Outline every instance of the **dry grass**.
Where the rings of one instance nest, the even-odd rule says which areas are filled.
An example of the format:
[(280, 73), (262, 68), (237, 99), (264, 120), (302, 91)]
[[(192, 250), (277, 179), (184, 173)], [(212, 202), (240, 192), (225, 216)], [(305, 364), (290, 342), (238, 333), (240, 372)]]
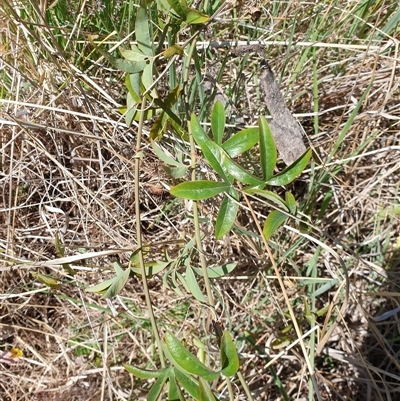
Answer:
[[(74, 35), (72, 29), (64, 32), (71, 40), (70, 53), (61, 49), (53, 30), (40, 19), (39, 9), (30, 2), (17, 3), (12, 13), (6, 0), (0, 18), (1, 167), (0, 176), (0, 352), (15, 346), (24, 351), (23, 363), (12, 365), (0, 364), (0, 395), (2, 400), (143, 400), (150, 385), (136, 380), (121, 367), (124, 362), (154, 370), (158, 365), (140, 279), (132, 277), (120, 295), (109, 301), (84, 289), (112, 276), (112, 262), (127, 265), (137, 242), (134, 205), (134, 172), (136, 127), (127, 128), (117, 109), (124, 101), (123, 75), (106, 64), (102, 57), (91, 52), (86, 32)], [(281, 230), (270, 245), (284, 280), (286, 293), (305, 333), (309, 328), (303, 302), (319, 282), (338, 281), (328, 292), (310, 297), (317, 311), (327, 306), (327, 313), (315, 319), (318, 328), (304, 338), (306, 345), (316, 342), (313, 363), (322, 400), (399, 400), (400, 366), (397, 312), (381, 320), (377, 317), (399, 306), (400, 239), (399, 206), (400, 160), (399, 126), (400, 110), (398, 30), (371, 42), (367, 34), (385, 26), (384, 16), (393, 5), (383, 1), (374, 19), (358, 27), (359, 37), (350, 44), (343, 38), (357, 20), (348, 6), (325, 6), (322, 21), (331, 13), (336, 16), (337, 35), (331, 35), (325, 20), (326, 37), (322, 45), (314, 44), (300, 23), (293, 35), (288, 31), (290, 17), (303, 16), (303, 26), (311, 26), (316, 14), (307, 2), (282, 8), (279, 18), (268, 20), (269, 4), (238, 7), (238, 20), (250, 25), (252, 14), (261, 9), (263, 21), (273, 22), (273, 31), (255, 30), (256, 39), (292, 40), (292, 46), (269, 46), (267, 52), (273, 71), (282, 71), (281, 86), (291, 108), (304, 126), (316, 163), (291, 187), (300, 204), (302, 221), (308, 225), (307, 233), (288, 226)], [(266, 361), (278, 356), (273, 364), (291, 400), (314, 399), (309, 394), (307, 363), (298, 344), (282, 353), (271, 345), (289, 323), (284, 296), (259, 238), (234, 231), (224, 241), (213, 241), (211, 221), (219, 205), (209, 203), (201, 207), (207, 263), (239, 261), (235, 273), (214, 283), (220, 295), (218, 312), (240, 346), (243, 372), (257, 400), (279, 400), (279, 394)], [(166, 248), (172, 257), (181, 252), (181, 242), (192, 237), (193, 224), (185, 204), (171, 197), (167, 190), (174, 182), (164, 171), (146, 140), (140, 174), (141, 198), (141, 223), (145, 242), (151, 244), (151, 256), (162, 260)], [(262, 99), (257, 98), (257, 63), (246, 58), (226, 60), (224, 51), (214, 51), (203, 57), (225, 70), (220, 79), (224, 94), (244, 117), (236, 122), (254, 124), (258, 109), (263, 112)], [(180, 296), (165, 287), (160, 276), (148, 281), (159, 325), (181, 331), (187, 337), (207, 338), (203, 307), (186, 294)], [(255, 225), (243, 203), (238, 222), (239, 229), (255, 232)], [(346, 126), (352, 111), (371, 82), (369, 90), (350, 127)], [(31, 273), (39, 273), (55, 279), (60, 286), (52, 289)], [(261, 222), (267, 206), (258, 199), (251, 204)], [(239, 23), (232, 31), (236, 39), (248, 39)], [(218, 23), (229, 31), (230, 11), (225, 12)], [(37, 18), (37, 24), (21, 23), (28, 11)], [(171, 139), (164, 142), (172, 151), (176, 148)], [(296, 340), (296, 334), (289, 332), (289, 344)], [(318, 94), (313, 95), (318, 80)]]

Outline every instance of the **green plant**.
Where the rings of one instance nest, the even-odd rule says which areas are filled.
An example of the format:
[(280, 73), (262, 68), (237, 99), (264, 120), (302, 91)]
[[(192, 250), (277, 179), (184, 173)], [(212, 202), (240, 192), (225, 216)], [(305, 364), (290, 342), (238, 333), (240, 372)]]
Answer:
[[(192, 116), (190, 127), (194, 139), (202, 151), (204, 157), (215, 172), (223, 181), (197, 180), (179, 184), (171, 189), (171, 194), (179, 197), (199, 201), (224, 193), (225, 194), (215, 223), (215, 235), (217, 239), (223, 237), (232, 227), (235, 221), (239, 207), (239, 193), (261, 196), (271, 201), (282, 209), (272, 211), (268, 216), (264, 224), (263, 233), (267, 241), (278, 227), (284, 223), (291, 214), (296, 215), (296, 205), (293, 195), (287, 191), (284, 199), (272, 191), (264, 189), (268, 186), (281, 186), (289, 184), (302, 172), (310, 160), (311, 154), (310, 150), (286, 169), (278, 174), (274, 175), (277, 160), (275, 143), (267, 122), (262, 116), (259, 120), (259, 129), (247, 129), (240, 131), (224, 142), (223, 137), (225, 122), (225, 115), (223, 107), (218, 101), (213, 108), (211, 122), (213, 140), (204, 132), (196, 117)], [(233, 159), (252, 149), (255, 145), (259, 145), (261, 175), (257, 175), (238, 164)]]
[[(158, 83), (169, 68), (173, 72), (173, 61), (183, 56), (185, 47), (172, 42), (166, 50), (157, 54), (152, 39), (154, 35), (150, 27), (147, 10), (142, 6), (137, 11), (135, 24), (137, 44), (133, 44), (129, 50), (122, 48), (121, 53), (124, 59), (116, 59), (106, 56), (116, 67), (127, 73), (125, 82), (128, 90), (127, 108), (120, 108), (128, 125), (138, 121), (139, 132), (137, 143), (136, 171), (138, 171), (141, 158), (141, 129), (145, 118), (153, 117), (154, 121), (150, 133), (150, 140), (160, 140), (170, 128), (181, 138), (190, 142), (191, 150), (192, 181), (180, 183), (171, 189), (171, 195), (194, 201), (194, 214), (195, 236), (185, 247), (178, 257), (171, 259), (166, 255), (165, 261), (145, 261), (147, 249), (138, 239), (138, 249), (132, 254), (130, 265), (125, 269), (114, 263), (115, 277), (88, 289), (92, 292), (102, 293), (107, 298), (117, 295), (125, 285), (130, 275), (134, 273), (141, 276), (147, 299), (147, 305), (154, 335), (158, 344), (161, 370), (149, 371), (132, 366), (125, 366), (129, 372), (142, 379), (157, 379), (147, 395), (147, 400), (156, 400), (163, 390), (164, 384), (168, 383), (168, 400), (183, 399), (182, 387), (196, 400), (211, 400), (216, 399), (206, 381), (214, 381), (221, 376), (225, 377), (231, 400), (233, 395), (229, 378), (237, 373), (247, 395), (251, 399), (250, 392), (240, 372), (237, 352), (231, 336), (227, 330), (220, 334), (220, 370), (211, 369), (193, 355), (170, 331), (166, 331), (164, 341), (159, 334), (159, 328), (153, 316), (151, 301), (146, 290), (148, 277), (166, 270), (162, 282), (181, 296), (184, 290), (201, 302), (207, 302), (212, 308), (215, 302), (211, 280), (229, 273), (236, 264), (209, 267), (200, 253), (193, 252), (193, 245), (202, 250), (202, 238), (196, 202), (209, 199), (223, 193), (223, 199), (215, 223), (215, 236), (218, 240), (228, 233), (234, 225), (241, 203), (241, 197), (253, 196), (265, 198), (276, 207), (266, 217), (261, 235), (268, 241), (275, 231), (291, 216), (295, 216), (297, 207), (294, 196), (287, 191), (284, 199), (273, 191), (266, 188), (287, 185), (300, 175), (310, 160), (311, 150), (307, 151), (297, 160), (283, 171), (276, 174), (277, 153), (275, 143), (265, 117), (259, 118), (259, 127), (244, 129), (230, 136), (225, 133), (226, 119), (224, 106), (218, 100), (211, 109), (211, 136), (205, 132), (195, 114), (189, 112), (188, 103), (183, 103), (186, 114), (191, 114), (190, 123), (186, 129), (180, 108), (181, 85), (170, 79), (171, 88), (162, 99), (158, 93)], [(162, 35), (169, 35), (173, 40), (177, 28), (182, 24), (190, 25), (207, 23), (209, 17), (188, 7), (185, 2), (170, 2), (172, 8), (171, 23), (165, 25)], [(170, 166), (168, 170), (174, 178), (178, 179), (186, 174), (189, 168), (182, 153), (175, 159), (153, 142), (153, 150), (163, 162)], [(220, 180), (203, 180), (196, 170), (198, 156), (195, 150), (195, 144), (201, 149), (201, 156), (208, 164), (212, 174), (216, 175)], [(242, 167), (240, 160), (246, 154), (259, 154), (259, 159), (253, 163), (257, 168)], [(194, 39), (199, 31), (195, 32), (186, 43), (189, 47), (189, 57), (184, 60), (185, 66), (192, 56), (195, 63), (198, 61), (194, 52)], [(155, 81), (156, 63), (162, 54), (166, 60), (171, 59), (164, 70)], [(187, 70), (184, 66), (184, 96), (188, 93)], [(191, 266), (193, 258), (200, 258), (201, 270)], [(200, 278), (204, 280), (207, 296), (203, 294), (199, 284)], [(184, 275), (179, 270), (180, 266), (187, 266)], [(136, 212), (139, 220), (139, 209), (136, 205)], [(284, 388), (280, 386), (281, 393), (285, 394)]]
[[(9, 370), (0, 376), (0, 393), (11, 400), (24, 398), (34, 385), (48, 394), (49, 381), (63, 387), (86, 362), (85, 386), (73, 386), (65, 391), (65, 398), (120, 398), (120, 388), (132, 399), (247, 398), (266, 389), (270, 398), (296, 398), (321, 399), (320, 386), (327, 386), (332, 398), (356, 398), (367, 390), (377, 399), (391, 399), (397, 392), (393, 368), (398, 345), (396, 323), (398, 284), (398, 144), (398, 90), (396, 82), (400, 14), (396, 2), (386, 0), (353, 2), (240, 2), (172, 0), (19, 1), (0, 4), (1, 134), (1, 297), (0, 341), (5, 353), (13, 341), (21, 341), (30, 369)], [(258, 115), (274, 117), (261, 86), (260, 59), (268, 60), (287, 106), (300, 120), (315, 155), (309, 169), (291, 184), (272, 180), (285, 178), (289, 183), (291, 166), (280, 170), (265, 120)], [(240, 349), (240, 370), (225, 371), (225, 353), (214, 351), (225, 335), (234, 357)], [(371, 342), (380, 353), (379, 372), (368, 357)], [(227, 330), (211, 333), (212, 320), (218, 320)], [(18, 330), (18, 336), (4, 337), (7, 325)], [(139, 379), (119, 367), (126, 364)], [(349, 359), (343, 360), (343, 343)], [(67, 394), (84, 388), (84, 394)], [(325, 351), (333, 349), (325, 363)], [(276, 142), (281, 157), (281, 142)]]

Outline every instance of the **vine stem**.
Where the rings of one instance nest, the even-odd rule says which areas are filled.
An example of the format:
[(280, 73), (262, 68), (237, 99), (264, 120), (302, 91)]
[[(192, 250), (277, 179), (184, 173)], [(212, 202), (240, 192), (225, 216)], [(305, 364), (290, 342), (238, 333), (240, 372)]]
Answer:
[(142, 99), (140, 117), (138, 127), (136, 144), (135, 171), (134, 194), (135, 192), (135, 212), (137, 244), (139, 250), (138, 255), (139, 262), (142, 279), (143, 289), (145, 296), (146, 305), (153, 333), (157, 344), (158, 352), (162, 368), (165, 368), (165, 361), (162, 349), (162, 344), (155, 318), (150, 296), (147, 279), (143, 251), (142, 246), (143, 246), (141, 225), (140, 204), (139, 189), (140, 177), (139, 170), (140, 172), (141, 150), (141, 146), (144, 118), (146, 111), (145, 109), (146, 105), (146, 99), (144, 95)]
[[(211, 285), (210, 281), (208, 276), (207, 265), (204, 255), (202, 244), (200, 228), (199, 221), (198, 206), (196, 202), (193, 202), (193, 213), (195, 232), (195, 236), (196, 246), (198, 250), (199, 254), (199, 258), (204, 279), (206, 289), (208, 304), (213, 308), (215, 304), (212, 292)], [(188, 127), (190, 147), (191, 159), (191, 170), (192, 168), (191, 177), (192, 181), (196, 181), (196, 158), (197, 158), (194, 140), (192, 134), (190, 125), (190, 121), (188, 121)], [(188, 52), (187, 62), (183, 71), (184, 76), (183, 77), (184, 82), (186, 82), (185, 89), (185, 93), (188, 89), (189, 75), (189, 66), (193, 53), (196, 48), (196, 42), (194, 39), (190, 44)], [(185, 95), (186, 101), (188, 104), (188, 97), (186, 92)]]

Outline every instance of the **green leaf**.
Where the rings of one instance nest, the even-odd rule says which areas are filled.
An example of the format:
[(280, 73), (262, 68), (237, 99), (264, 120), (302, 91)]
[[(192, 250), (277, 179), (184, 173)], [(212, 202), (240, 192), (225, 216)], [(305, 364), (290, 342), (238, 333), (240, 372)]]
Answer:
[(127, 60), (117, 58), (112, 55), (106, 51), (105, 51), (100, 47), (96, 45), (88, 34), (88, 39), (95, 49), (105, 58), (116, 68), (128, 73), (136, 73), (142, 71), (147, 63), (133, 63)]
[(184, 398), (182, 393), (180, 389), (177, 385), (176, 379), (175, 376), (175, 370), (172, 366), (170, 369), (168, 381), (168, 400), (171, 401), (178, 401), (176, 400), (184, 401)]
[(202, 24), (206, 23), (209, 19), (209, 16), (198, 11), (198, 10), (191, 8), (190, 8), (187, 13), (186, 18), (186, 22), (189, 24)]
[(200, 397), (200, 392), (198, 382), (193, 377), (188, 374), (186, 374), (177, 369), (174, 369), (175, 376), (178, 381), (185, 390), (197, 401)]
[(309, 149), (297, 160), (288, 167), (281, 173), (277, 175), (272, 177), (271, 179), (266, 182), (270, 185), (277, 186), (286, 185), (293, 181), (296, 177), (300, 175), (308, 164), (312, 154), (311, 149)]
[(202, 292), (192, 269), (190, 266), (187, 266), (186, 271), (185, 277), (187, 285), (189, 289), (189, 292), (199, 301), (204, 303), (207, 301), (206, 298)]
[[(114, 262), (113, 265), (113, 267), (117, 275), (122, 275), (124, 272), (123, 268), (118, 264), (120, 263)], [(138, 253), (138, 249), (133, 252), (133, 254), (134, 254)]]
[(186, 19), (186, 17), (188, 10), (188, 6), (185, 0), (168, 0), (168, 2), (177, 15), (183, 19)]
[(133, 73), (135, 74), (130, 74), (126, 76), (125, 83), (130, 95), (131, 95), (133, 100), (137, 103), (141, 103), (141, 99), (140, 95), (141, 93), (140, 86), (141, 78), (141, 74), (137, 73)]
[(274, 140), (269, 126), (267, 120), (263, 117), (259, 117), (259, 131), (260, 149), (260, 153), (261, 165), (263, 173), (263, 178), (268, 181), (273, 175), (274, 170), (276, 165), (277, 157), (277, 152)]
[[(155, 262), (150, 262), (145, 264), (146, 277), (151, 277), (154, 275), (159, 273), (168, 267), (171, 263), (172, 262), (160, 261), (153, 261)], [(130, 270), (136, 274), (141, 275), (141, 269), (138, 267), (131, 267)]]
[(238, 198), (238, 194), (232, 189), (229, 193), (233, 193), (233, 197), (226, 194), (220, 207), (216, 221), (215, 226), (215, 235), (217, 239), (222, 238), (226, 233), (230, 231), (236, 219), (237, 214), (239, 207)]
[(130, 92), (127, 95), (127, 107), (125, 113), (125, 121), (127, 126), (130, 126), (132, 122), (138, 114), (137, 107), (137, 103), (133, 98)]
[(114, 281), (107, 290), (105, 294), (102, 296), (105, 298), (111, 298), (117, 295), (122, 289), (125, 285), (129, 277), (130, 271), (131, 270), (127, 269), (120, 274), (118, 274), (114, 279)]
[(289, 210), (291, 214), (295, 215), (297, 207), (295, 199), (292, 193), (288, 192), (286, 192), (285, 195), (286, 203)]
[(259, 129), (256, 127), (244, 129), (240, 131), (231, 137), (222, 144), (222, 147), (232, 159), (240, 155), (246, 151), (252, 148), (259, 140)]
[(188, 167), (177, 161), (171, 156), (166, 154), (160, 147), (156, 142), (151, 142), (151, 146), (154, 152), (159, 159), (163, 162), (172, 166), (181, 167), (181, 166)]
[(186, 293), (190, 293), (191, 292), (189, 287), (186, 281), (186, 279), (181, 273), (177, 272), (176, 272), (176, 277), (177, 275), (178, 279), (184, 287), (186, 292)]
[(163, 389), (165, 383), (169, 376), (169, 372), (170, 368), (166, 368), (163, 372), (157, 379), (147, 395), (147, 401), (157, 401)]
[(334, 144), (331, 148), (330, 153), (324, 163), (329, 163), (336, 153), (339, 147), (342, 145), (345, 138), (352, 125), (354, 120), (359, 113), (360, 109), (364, 104), (364, 101), (366, 97), (370, 92), (372, 85), (375, 84), (375, 80), (371, 79), (369, 84), (366, 88), (361, 97), (352, 111), (342, 129)]
[(228, 155), (224, 152), (224, 156), (222, 159), (222, 163), (225, 171), (229, 172), (230, 175), (240, 182), (252, 186), (260, 186), (265, 187), (265, 182), (261, 180), (249, 173), (243, 168), (231, 160)]
[(335, 278), (333, 279), (332, 279), (327, 282), (326, 282), (314, 292), (313, 296), (317, 297), (324, 294), (324, 293), (328, 291), (340, 282), (340, 280), (336, 278)]
[[(180, 290), (179, 285), (176, 279), (176, 272), (174, 271), (170, 271), (172, 272), (167, 272), (163, 277), (163, 285), (168, 288), (172, 289), (178, 296), (183, 297), (184, 295), (182, 291)], [(171, 281), (167, 281), (169, 277)]]
[(144, 55), (137, 46), (133, 45), (131, 49), (126, 49), (120, 48), (119, 50), (123, 58), (129, 61), (134, 62), (146, 62), (147, 59), (148, 61), (148, 56)]
[(205, 382), (200, 376), (199, 380), (199, 384), (200, 394), (199, 401), (216, 401), (216, 399), (213, 394), (207, 382)]
[(239, 369), (239, 360), (236, 348), (232, 339), (228, 331), (224, 330), (222, 337), (221, 343), (220, 354), (221, 359), (222, 367), (221, 373), (226, 376), (230, 377), (236, 374)]
[(135, 367), (135, 366), (124, 364), (124, 368), (130, 373), (136, 377), (140, 379), (149, 380), (147, 379), (157, 378), (164, 374), (166, 370), (168, 370), (171, 368), (167, 368), (159, 370), (147, 370)]
[(191, 132), (195, 141), (199, 147), (203, 147), (202, 146), (205, 142), (210, 140), (210, 138), (209, 138), (200, 124), (197, 118), (194, 114), (192, 114), (190, 124)]
[[(146, 256), (149, 252), (150, 251), (150, 247), (148, 246), (144, 246), (140, 248), (138, 248), (132, 252), (129, 259), (130, 265), (130, 267), (139, 267), (141, 263), (141, 258)], [(142, 252), (142, 255), (140, 255), (140, 252)]]
[(267, 199), (275, 204), (279, 207), (289, 212), (289, 211), (288, 207), (286, 203), (280, 196), (275, 193), (271, 191), (267, 190), (252, 188), (245, 188), (244, 187), (243, 192), (253, 195), (259, 195)]
[(164, 113), (166, 112), (161, 112), (156, 118), (150, 129), (150, 138), (152, 142), (156, 140), (161, 139), (166, 131), (168, 126), (167, 124), (168, 120), (168, 116)]
[(380, 221), (384, 220), (388, 218), (392, 218), (390, 219), (396, 218), (400, 213), (400, 205), (393, 204), (393, 205), (386, 207), (385, 207), (378, 212), (377, 217)]
[(145, 92), (149, 93), (152, 98), (156, 98), (158, 97), (157, 92), (154, 86), (153, 85), (154, 82), (153, 77), (153, 60), (151, 60), (146, 66), (143, 71), (141, 79), (143, 85), (145, 89)]
[[(173, 112), (171, 108), (173, 104), (171, 104), (173, 100), (172, 99), (174, 95), (175, 94), (170, 92), (167, 97), (163, 100), (156, 98), (153, 99), (155, 104), (160, 108), (169, 116), (171, 120), (171, 124), (173, 123), (177, 124), (182, 130), (181, 125), (181, 121), (179, 117)], [(175, 125), (174, 127), (178, 133), (179, 132)]]
[(178, 101), (181, 90), (181, 86), (182, 85), (178, 84), (167, 94), (163, 100), (164, 103), (166, 108), (170, 108), (174, 106), (177, 102)]
[(129, 276), (129, 269), (123, 270), (118, 263), (113, 263), (114, 270), (116, 271), (116, 276), (103, 282), (91, 287), (87, 288), (86, 287), (86, 291), (96, 293), (106, 293), (102, 296), (105, 298), (109, 298), (114, 296), (118, 294), (119, 292), (124, 286)]
[(203, 154), (207, 161), (214, 170), (214, 171), (218, 173), (225, 182), (232, 184), (234, 180), (226, 170), (223, 165), (223, 161), (226, 155), (223, 149), (213, 141), (208, 140), (208, 141), (203, 142), (200, 146), (203, 152)]
[[(230, 264), (226, 264), (219, 266), (208, 267), (207, 269), (207, 273), (209, 278), (219, 278), (224, 276), (230, 273), (236, 268), (237, 264), (238, 263), (228, 263)], [(193, 268), (195, 272), (201, 276), (203, 276), (203, 273), (201, 268)]]
[(326, 216), (325, 215), (325, 214), (328, 208), (333, 197), (333, 188), (329, 188), (325, 194), (321, 204), (320, 209), (318, 213), (317, 220), (319, 220)]
[(263, 232), (265, 239), (268, 241), (274, 232), (287, 220), (288, 216), (280, 211), (274, 210), (268, 215), (266, 220), (265, 220)]
[(184, 165), (177, 167), (176, 167), (163, 166), (164, 171), (174, 178), (179, 179), (177, 178), (182, 178), (186, 173), (188, 169), (189, 168)]
[(145, 69), (146, 65), (146, 62), (133, 62), (123, 59), (117, 58), (113, 58), (112, 62), (113, 66), (121, 71), (132, 74), (141, 72)]
[(229, 190), (231, 186), (227, 183), (210, 181), (204, 180), (195, 181), (185, 182), (179, 184), (172, 188), (171, 188), (170, 192), (173, 196), (193, 200), (200, 200), (207, 199)]
[[(184, 127), (183, 127), (181, 122), (178, 124), (176, 123), (174, 118), (171, 117), (171, 115), (170, 115), (171, 119), (170, 123), (171, 123), (172, 128), (179, 137), (185, 141), (189, 140), (188, 139), (188, 133)], [(168, 112), (167, 109), (166, 112)], [(185, 123), (186, 125), (186, 122)]]
[(166, 355), (170, 362), (184, 370), (184, 371), (203, 378), (210, 381), (215, 380), (219, 376), (219, 372), (214, 372), (201, 362), (182, 345), (182, 344), (171, 332), (167, 331), (165, 335), (165, 341), (166, 347), (168, 351)]
[(143, 54), (150, 57), (153, 56), (152, 45), (152, 41), (150, 37), (149, 30), (149, 22), (147, 13), (147, 9), (141, 6), (137, 11), (135, 23), (135, 31), (137, 43), (139, 48)]
[(211, 117), (211, 126), (213, 134), (214, 139), (217, 144), (220, 145), (222, 144), (222, 140), (225, 128), (225, 119), (226, 121), (225, 110), (223, 104), (218, 100), (214, 105), (212, 110)]
[(102, 293), (114, 283), (115, 277), (113, 277), (98, 284), (90, 287), (86, 288), (86, 291), (94, 293)]

